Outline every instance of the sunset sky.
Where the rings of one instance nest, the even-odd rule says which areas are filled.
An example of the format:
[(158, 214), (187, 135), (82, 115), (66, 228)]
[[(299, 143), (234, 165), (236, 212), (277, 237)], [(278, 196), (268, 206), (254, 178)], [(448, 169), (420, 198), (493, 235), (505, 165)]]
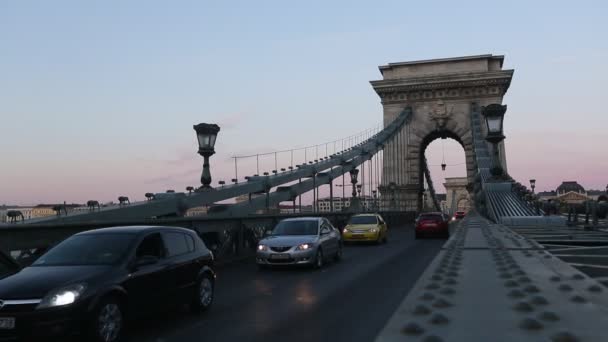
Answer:
[[(555, 189), (563, 180), (576, 180), (587, 189), (604, 189), (608, 183), (608, 115), (604, 99), (608, 75), (608, 1), (447, 1), (443, 2), (369, 1), (71, 1), (0, 1), (0, 152), (0, 204), (30, 204), (49, 202), (115, 201), (120, 194), (142, 201), (144, 192), (182, 191), (188, 185), (199, 185), (202, 158), (196, 154), (197, 144), (192, 125), (201, 122), (218, 123), (221, 127), (212, 164), (213, 181), (234, 177), (232, 156), (289, 149), (340, 139), (381, 124), (382, 106), (368, 81), (382, 78), (376, 66), (392, 62), (483, 54), (505, 55), (504, 68), (516, 70), (504, 103), (508, 105), (505, 126), (508, 172), (523, 183), (535, 177), (538, 191)], [(440, 170), (443, 152), (440, 141), (434, 141), (427, 152), (435, 184), (442, 184), (444, 176), (465, 176), (465, 165), (449, 166), (445, 173)], [(464, 150), (452, 140), (443, 143), (447, 165), (464, 163)], [(255, 173), (255, 164), (242, 162), (239, 177)], [(274, 158), (262, 160), (262, 172), (274, 168)]]

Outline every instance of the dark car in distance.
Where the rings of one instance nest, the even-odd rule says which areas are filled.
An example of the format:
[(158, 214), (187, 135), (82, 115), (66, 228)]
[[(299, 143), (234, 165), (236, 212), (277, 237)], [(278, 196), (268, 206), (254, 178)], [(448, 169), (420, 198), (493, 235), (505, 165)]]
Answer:
[(0, 280), (0, 341), (10, 338), (45, 339), (49, 336), (78, 334), (85, 337), (81, 340), (111, 342), (118, 341), (123, 335), (125, 324), (131, 318), (176, 304), (188, 303), (194, 311), (204, 311), (213, 303), (215, 274), (212, 268), (213, 255), (194, 231), (173, 227), (134, 226), (106, 228), (83, 232), (70, 237), (51, 249), (29, 266)]
[(432, 236), (447, 238), (449, 237), (449, 217), (441, 212), (427, 212), (425, 213), (421, 213), (416, 220), (415, 225), (415, 239)]

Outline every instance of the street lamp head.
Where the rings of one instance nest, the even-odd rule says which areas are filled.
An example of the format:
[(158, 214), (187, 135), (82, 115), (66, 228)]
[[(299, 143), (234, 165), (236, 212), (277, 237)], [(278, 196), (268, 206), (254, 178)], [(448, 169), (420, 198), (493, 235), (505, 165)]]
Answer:
[(201, 123), (193, 126), (196, 133), (199, 146), (198, 153), (204, 158), (203, 167), (203, 171), (201, 177), (202, 189), (207, 189), (211, 188), (211, 177), (209, 159), (215, 152), (214, 148), (216, 140), (220, 127), (215, 124)]
[(498, 143), (504, 139), (503, 130), (503, 121), (507, 106), (499, 104), (491, 104), (483, 108), (483, 115), (486, 119), (487, 131), (488, 132), (486, 140)]
[(445, 171), (446, 170), (446, 166), (448, 166), (444, 163), (441, 164), (442, 171)]
[(361, 184), (357, 184), (356, 186), (359, 191), (362, 187), (362, 185)]
[(351, 179), (351, 183), (357, 183), (358, 173), (359, 175), (359, 170), (355, 168), (349, 171)]
[(199, 154), (203, 155), (207, 154), (209, 156), (215, 153), (214, 148), (218, 132), (220, 131), (220, 127), (216, 124), (201, 123), (193, 126), (194, 130), (196, 131), (199, 147)]
[(531, 187), (532, 187), (536, 186), (535, 185), (536, 180), (534, 179), (530, 179), (530, 182), (529, 180)]

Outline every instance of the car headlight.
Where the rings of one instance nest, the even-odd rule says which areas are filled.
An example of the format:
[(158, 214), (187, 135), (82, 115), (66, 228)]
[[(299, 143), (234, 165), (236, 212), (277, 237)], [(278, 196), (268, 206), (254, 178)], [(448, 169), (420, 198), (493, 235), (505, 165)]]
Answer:
[(86, 284), (75, 284), (54, 290), (48, 293), (41, 301), (36, 308), (38, 309), (68, 305), (69, 305), (77, 301), (79, 297), (81, 297), (86, 288)]
[(307, 250), (311, 248), (312, 248), (312, 244), (305, 243), (303, 244), (302, 244), (298, 246), (297, 246), (296, 250), (303, 251), (303, 250)]
[(375, 228), (371, 228), (370, 231), (371, 233), (375, 233), (378, 232), (378, 228), (374, 227)]
[(266, 251), (268, 250), (268, 246), (261, 244), (259, 245), (258, 246), (258, 251)]
[(348, 233), (351, 231), (347, 228), (344, 228), (343, 231), (343, 233)]

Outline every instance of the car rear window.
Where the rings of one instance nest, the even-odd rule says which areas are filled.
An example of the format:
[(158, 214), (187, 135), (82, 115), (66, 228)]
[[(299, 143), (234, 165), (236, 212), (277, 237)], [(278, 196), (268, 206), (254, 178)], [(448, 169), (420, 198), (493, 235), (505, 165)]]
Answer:
[(349, 224), (377, 224), (377, 218), (374, 216), (355, 216), (350, 219)]
[(419, 219), (420, 220), (443, 220), (442, 216), (440, 215), (431, 214), (433, 215), (426, 214), (428, 215), (421, 215)]

